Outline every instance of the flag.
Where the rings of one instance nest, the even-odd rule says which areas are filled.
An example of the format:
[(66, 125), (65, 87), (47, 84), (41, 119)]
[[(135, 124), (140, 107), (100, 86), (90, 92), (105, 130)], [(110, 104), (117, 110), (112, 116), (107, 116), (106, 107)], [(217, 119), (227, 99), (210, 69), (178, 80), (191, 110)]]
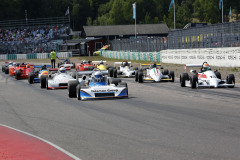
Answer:
[(219, 3), (219, 8), (221, 11), (222, 6), (221, 8), (222, 0), (220, 0)]
[(232, 11), (231, 10), (231, 6), (230, 8), (229, 15), (231, 18)]
[(136, 19), (136, 3), (134, 3), (132, 4), (133, 8), (133, 19)]
[(169, 6), (169, 10), (168, 10), (170, 13), (171, 6), (175, 3), (174, 0), (171, 0), (171, 2)]
[(69, 15), (69, 7), (65, 13), (65, 16)]

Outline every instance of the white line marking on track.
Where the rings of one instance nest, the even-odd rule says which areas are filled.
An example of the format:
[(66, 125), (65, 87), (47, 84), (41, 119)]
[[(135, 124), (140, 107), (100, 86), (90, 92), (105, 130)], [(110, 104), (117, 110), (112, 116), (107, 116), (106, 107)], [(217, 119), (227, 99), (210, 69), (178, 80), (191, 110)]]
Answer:
[(54, 147), (67, 155), (76, 160), (82, 160), (80, 159), (69, 152), (58, 146), (54, 144), (53, 143), (46, 140), (37, 136), (31, 134), (27, 132), (19, 130), (20, 129), (16, 129), (6, 125), (0, 124), (0, 126), (1, 126), (14, 130), (25, 134), (31, 136), (40, 140)]

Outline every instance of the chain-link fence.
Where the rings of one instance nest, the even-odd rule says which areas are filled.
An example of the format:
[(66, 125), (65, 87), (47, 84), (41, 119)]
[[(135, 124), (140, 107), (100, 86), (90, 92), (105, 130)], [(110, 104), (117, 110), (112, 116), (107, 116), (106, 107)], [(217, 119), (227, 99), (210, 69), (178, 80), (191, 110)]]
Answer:
[(205, 48), (228, 47), (236, 47), (240, 46), (240, 21), (234, 22), (221, 24), (211, 25), (186, 29), (172, 30), (169, 31), (168, 37), (141, 38), (133, 39), (129, 39), (115, 40), (111, 41), (112, 50), (117, 51), (127, 51), (148, 52), (159, 51), (167, 49), (178, 49), (201, 48)]
[(162, 50), (167, 49), (167, 38), (165, 37), (154, 37), (152, 38), (145, 38), (129, 39), (125, 39), (119, 40), (121, 39), (116, 39), (112, 41), (111, 42), (111, 46), (113, 51), (123, 51), (140, 52), (151, 52), (158, 51)]

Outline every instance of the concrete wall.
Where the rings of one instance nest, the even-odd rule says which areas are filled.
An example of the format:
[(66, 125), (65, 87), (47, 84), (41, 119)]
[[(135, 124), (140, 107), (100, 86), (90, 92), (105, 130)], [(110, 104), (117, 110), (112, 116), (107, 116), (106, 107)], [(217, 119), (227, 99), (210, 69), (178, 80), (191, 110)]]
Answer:
[(166, 63), (185, 64), (200, 64), (206, 61), (211, 65), (215, 66), (230, 67), (240, 67), (240, 47), (230, 47), (228, 48), (217, 48), (197, 49), (185, 49), (169, 50), (165, 50), (161, 51), (161, 62)]

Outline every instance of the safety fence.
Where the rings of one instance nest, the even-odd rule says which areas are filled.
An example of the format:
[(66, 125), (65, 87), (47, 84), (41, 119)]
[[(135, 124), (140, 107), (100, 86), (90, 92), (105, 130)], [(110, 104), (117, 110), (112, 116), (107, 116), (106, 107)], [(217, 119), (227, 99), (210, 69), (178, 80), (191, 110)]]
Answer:
[(125, 52), (109, 51), (102, 51), (101, 53), (101, 57), (102, 56), (106, 58), (120, 59), (129, 60), (133, 60), (150, 61), (154, 61), (159, 62), (161, 61), (160, 56), (160, 52)]
[[(50, 58), (50, 53), (34, 53), (32, 54), (8, 54), (0, 55), (0, 60), (13, 60), (28, 59), (46, 59)], [(72, 52), (59, 52), (55, 54), (59, 57), (57, 58), (65, 58), (72, 57)]]

